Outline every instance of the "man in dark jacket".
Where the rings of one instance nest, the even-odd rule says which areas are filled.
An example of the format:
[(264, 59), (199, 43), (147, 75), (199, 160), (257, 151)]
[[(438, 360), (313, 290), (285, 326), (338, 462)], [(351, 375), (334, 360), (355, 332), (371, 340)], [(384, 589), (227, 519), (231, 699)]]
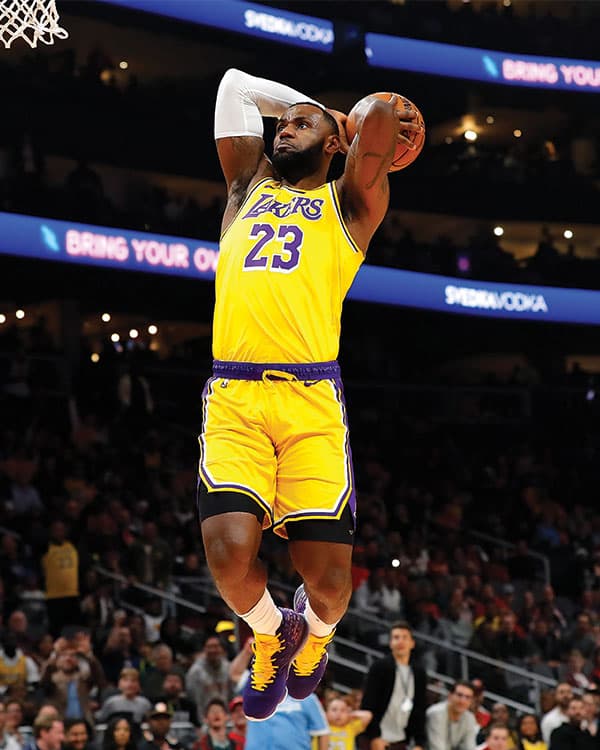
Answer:
[(426, 676), (423, 668), (411, 663), (411, 654), (415, 645), (410, 626), (405, 622), (398, 622), (392, 625), (390, 632), (390, 655), (372, 664), (367, 676), (361, 708), (372, 712), (373, 719), (365, 731), (371, 742), (369, 750), (405, 750), (409, 744), (413, 743), (413, 750), (422, 750), (425, 742)]
[(584, 718), (584, 705), (581, 697), (573, 697), (569, 702), (567, 710), (568, 722), (561, 725), (552, 731), (550, 738), (549, 750), (596, 750), (600, 745), (597, 737), (593, 737), (588, 731), (581, 728), (581, 725)]

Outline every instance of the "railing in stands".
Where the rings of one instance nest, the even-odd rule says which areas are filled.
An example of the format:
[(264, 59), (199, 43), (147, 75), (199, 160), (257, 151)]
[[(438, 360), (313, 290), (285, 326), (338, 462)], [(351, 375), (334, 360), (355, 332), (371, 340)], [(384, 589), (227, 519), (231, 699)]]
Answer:
[[(458, 668), (457, 674), (444, 674), (431, 666), (426, 670), (432, 681), (440, 681), (446, 686), (458, 679), (470, 680), (492, 670), (503, 678), (511, 689), (519, 688), (518, 693), (522, 699), (493, 690), (485, 689), (485, 696), (491, 701), (500, 701), (517, 711), (541, 711), (542, 690), (556, 687), (556, 680), (513, 664), (492, 658), (467, 648), (463, 648), (417, 630), (412, 630), (415, 640), (422, 651), (427, 652), (435, 651), (452, 655)], [(382, 643), (386, 642), (392, 622), (367, 615), (351, 607), (344, 618), (345, 629), (336, 636), (330, 658), (331, 662), (339, 668), (340, 674), (336, 676), (336, 682), (348, 690), (360, 686), (371, 663), (384, 654), (383, 650), (368, 647), (354, 639), (367, 628), (372, 632), (378, 632)], [(208, 608), (174, 593), (136, 582), (98, 566), (95, 571), (117, 584), (115, 595), (123, 606), (134, 607), (121, 599), (121, 593), (129, 587), (159, 598), (171, 608), (175, 605), (195, 612), (206, 613)], [(185, 584), (188, 590), (196, 590), (199, 600), (203, 600), (207, 605), (219, 597), (211, 578), (177, 578), (173, 581), (176, 586)], [(294, 588), (277, 582), (277, 587), (292, 594)]]

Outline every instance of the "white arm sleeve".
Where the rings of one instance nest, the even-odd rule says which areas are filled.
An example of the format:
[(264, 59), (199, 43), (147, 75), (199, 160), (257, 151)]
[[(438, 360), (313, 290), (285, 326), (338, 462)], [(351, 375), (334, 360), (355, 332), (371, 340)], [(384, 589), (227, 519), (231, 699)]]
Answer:
[(263, 136), (262, 116), (278, 117), (291, 105), (298, 102), (311, 102), (324, 109), (323, 105), (295, 90), (285, 85), (250, 75), (233, 68), (227, 71), (221, 81), (218, 89), (215, 110), (215, 139), (242, 136)]

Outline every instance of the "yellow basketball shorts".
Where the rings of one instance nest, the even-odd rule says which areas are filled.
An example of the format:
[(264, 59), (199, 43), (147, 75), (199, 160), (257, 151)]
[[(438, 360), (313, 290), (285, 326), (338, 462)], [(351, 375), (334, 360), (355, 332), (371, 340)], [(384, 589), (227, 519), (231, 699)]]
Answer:
[(215, 361), (211, 378), (207, 382), (203, 392), (203, 424), (199, 440), (200, 448), (199, 477), (209, 492), (226, 491), (240, 492), (252, 498), (265, 512), (263, 527), (272, 525), (275, 533), (287, 539), (286, 524), (295, 521), (339, 519), (347, 505), (356, 519), (356, 500), (345, 401), (337, 362), (316, 363), (304, 365), (282, 364), (261, 364)]

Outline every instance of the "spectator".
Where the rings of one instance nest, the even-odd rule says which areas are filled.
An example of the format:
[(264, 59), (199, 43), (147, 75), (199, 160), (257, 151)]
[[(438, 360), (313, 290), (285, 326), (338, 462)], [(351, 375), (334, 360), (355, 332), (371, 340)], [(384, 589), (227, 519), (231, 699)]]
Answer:
[(24, 739), (19, 729), (23, 724), (24, 715), (23, 706), (20, 700), (11, 699), (5, 701), (5, 734), (15, 739), (21, 748), (24, 744)]
[(227, 728), (228, 716), (226, 707), (222, 700), (213, 697), (207, 704), (204, 717), (205, 731), (194, 745), (192, 750), (235, 750), (235, 743), (227, 733)]
[(389, 643), (391, 654), (372, 664), (367, 675), (361, 707), (372, 714), (372, 720), (367, 729), (367, 734), (371, 740), (373, 748), (378, 748), (373, 742), (379, 740), (378, 744), (414, 742), (415, 747), (422, 748), (425, 742), (425, 705), (426, 677), (423, 668), (413, 663), (411, 657), (415, 644), (410, 627), (406, 622), (398, 622), (391, 626)]
[(509, 710), (506, 704), (499, 702), (495, 702), (492, 707), (490, 724), (500, 724), (508, 728), (507, 750), (514, 750), (518, 744), (518, 738), (516, 732), (511, 729), (510, 715)]
[(109, 634), (101, 657), (101, 661), (107, 680), (114, 685), (118, 682), (121, 671), (125, 668), (137, 667), (140, 663), (140, 655), (134, 644), (130, 628), (125, 625), (126, 617), (123, 612), (123, 618), (116, 612), (116, 622)]
[(304, 750), (311, 750), (311, 739), (316, 738), (316, 750), (329, 750), (329, 730), (325, 714), (316, 696), (312, 694), (307, 698), (300, 701), (287, 696), (277, 708), (275, 714), (263, 721), (257, 722), (250, 722), (247, 729), (245, 750)]
[(157, 524), (152, 521), (145, 521), (140, 538), (133, 542), (129, 548), (128, 561), (129, 568), (137, 581), (147, 585), (163, 587), (167, 585), (170, 579), (172, 563), (172, 553), (168, 543), (159, 537)]
[(567, 683), (559, 683), (555, 690), (555, 707), (543, 716), (541, 722), (541, 729), (543, 741), (548, 745), (550, 744), (550, 737), (554, 729), (564, 723), (569, 721), (567, 710), (569, 703), (573, 696), (571, 685)]
[(28, 619), (25, 613), (21, 610), (15, 610), (8, 616), (7, 627), (7, 632), (14, 634), (16, 641), (16, 645), (26, 654), (30, 653), (33, 647), (33, 640), (30, 633)]
[(180, 722), (189, 722), (195, 726), (199, 725), (196, 707), (195, 703), (186, 696), (184, 692), (184, 683), (182, 675), (178, 672), (173, 671), (166, 674), (163, 681), (163, 689), (159, 701), (166, 703), (173, 716), (173, 721)]
[(55, 637), (59, 636), (63, 627), (81, 622), (81, 613), (79, 601), (79, 560), (77, 550), (66, 537), (66, 527), (62, 521), (56, 520), (50, 525), (50, 536), (47, 550), (42, 559), (42, 567), (44, 571), (48, 618), (50, 630)]
[(600, 706), (600, 697), (597, 692), (586, 692), (582, 697), (584, 712), (584, 717), (582, 726), (591, 736), (600, 738), (598, 735)]
[(488, 726), (486, 740), (484, 745), (479, 748), (479, 750), (508, 750), (510, 734), (508, 726), (498, 722), (493, 722)]
[[(174, 671), (179, 672), (179, 669), (173, 667), (173, 654), (171, 648), (165, 644), (157, 644), (152, 648), (151, 657), (151, 663), (145, 670), (141, 679), (141, 683), (142, 693), (152, 702), (158, 701), (163, 693), (165, 677)], [(182, 677), (183, 679), (183, 672), (181, 672)]]
[(589, 674), (590, 681), (596, 684), (600, 684), (600, 647), (595, 647), (592, 657), (592, 668)]
[(13, 686), (20, 686), (32, 690), (40, 680), (39, 670), (34, 660), (17, 647), (17, 638), (15, 633), (8, 630), (2, 635), (0, 653), (0, 694), (3, 694)]
[(536, 715), (532, 714), (525, 714), (520, 717), (517, 727), (518, 745), (518, 750), (547, 750), (547, 744), (543, 741), (539, 721)]
[(148, 729), (144, 731), (143, 735), (144, 739), (139, 746), (139, 750), (183, 750), (183, 746), (176, 737), (168, 735), (171, 727), (172, 715), (165, 703), (159, 702), (154, 705), (148, 715)]
[(134, 728), (127, 718), (117, 716), (110, 720), (104, 733), (102, 745), (102, 750), (137, 750), (136, 743), (134, 737)]
[(140, 683), (138, 670), (131, 668), (124, 668), (121, 672), (119, 680), (119, 694), (108, 697), (96, 714), (96, 719), (101, 722), (108, 721), (114, 714), (124, 715), (131, 718), (131, 723), (139, 726), (148, 712), (152, 709), (152, 705), (148, 699), (140, 695)]
[(573, 649), (568, 656), (566, 665), (562, 665), (560, 672), (560, 680), (569, 684), (574, 687), (585, 689), (589, 688), (591, 684), (584, 672), (585, 664), (585, 660), (581, 652), (577, 649)]
[(65, 736), (65, 743), (64, 750), (92, 750), (92, 746), (89, 742), (89, 736), (90, 734), (87, 722), (81, 719), (67, 719), (64, 724)]
[(475, 679), (470, 682), (473, 689), (473, 701), (470, 710), (474, 715), (478, 724), (481, 729), (485, 729), (491, 721), (491, 713), (483, 706), (484, 694), (484, 687), (483, 682), (479, 679)]
[(4, 703), (0, 702), (0, 747), (3, 750), (20, 750), (20, 745), (16, 739), (5, 731), (6, 717), (6, 712)]
[(458, 681), (454, 685), (447, 699), (431, 705), (426, 712), (426, 733), (428, 750), (448, 750), (448, 746), (454, 750), (474, 750), (476, 745), (476, 738), (478, 726), (474, 716), (469, 709), (473, 699), (473, 689), (469, 682)]
[[(330, 740), (330, 746), (342, 750), (354, 750), (356, 737), (364, 731), (372, 718), (371, 712), (363, 710), (352, 711), (349, 704), (342, 698), (332, 698), (327, 705), (326, 716), (329, 724)], [(381, 744), (380, 740), (375, 740), (370, 747), (377, 747), (377, 743)], [(386, 746), (393, 750), (394, 742)]]
[(241, 696), (235, 696), (229, 704), (229, 711), (233, 727), (227, 736), (234, 743), (234, 750), (244, 750), (247, 728), (247, 720), (243, 708), (243, 700)]
[(585, 659), (589, 659), (591, 657), (596, 645), (592, 632), (592, 624), (590, 616), (587, 612), (580, 612), (577, 616), (575, 625), (571, 631), (563, 638), (562, 645), (564, 650), (571, 652), (575, 650), (582, 654)]
[(64, 729), (63, 722), (48, 716), (41, 716), (36, 719), (33, 728), (36, 750), (61, 750), (62, 744), (64, 740)]
[(68, 644), (48, 661), (41, 678), (41, 684), (47, 698), (55, 702), (62, 716), (67, 719), (84, 719), (92, 725), (93, 719), (90, 698), (90, 692), (101, 684), (102, 677), (98, 662), (91, 663), (84, 658), (78, 659), (77, 652)]
[(562, 724), (553, 730), (550, 737), (549, 750), (591, 750), (597, 747), (597, 740), (594, 738), (581, 726), (584, 718), (584, 711), (583, 702), (580, 697), (575, 697), (570, 700), (567, 709), (568, 721)]
[(209, 701), (213, 698), (219, 698), (225, 702), (232, 698), (233, 687), (229, 674), (229, 662), (226, 657), (224, 649), (218, 637), (213, 635), (206, 639), (203, 650), (193, 663), (186, 675), (186, 690), (189, 696), (196, 704), (198, 711), (203, 714)]

